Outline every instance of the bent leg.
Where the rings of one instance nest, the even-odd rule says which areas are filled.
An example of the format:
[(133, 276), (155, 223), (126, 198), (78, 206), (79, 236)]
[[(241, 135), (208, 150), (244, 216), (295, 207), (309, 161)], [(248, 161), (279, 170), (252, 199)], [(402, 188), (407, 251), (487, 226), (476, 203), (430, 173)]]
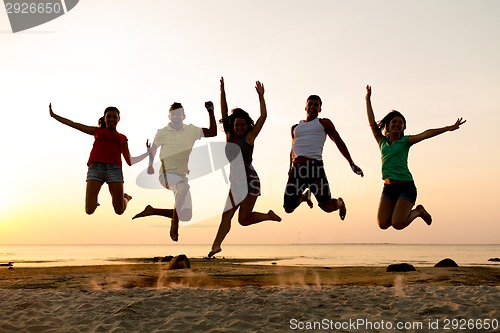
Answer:
[(309, 188), (316, 198), (318, 202), (318, 206), (325, 212), (330, 213), (334, 211), (339, 210), (339, 216), (341, 220), (345, 219), (347, 210), (345, 203), (343, 199), (339, 197), (338, 199), (331, 197), (331, 193), (328, 180), (322, 164), (316, 165), (313, 169), (311, 183)]
[(284, 196), (284, 202), (283, 206), (286, 213), (290, 214), (303, 202), (307, 202), (312, 209), (312, 203), (310, 199), (310, 192), (304, 193), (308, 186), (306, 177), (308, 174), (307, 165), (292, 165), (289, 171), (289, 175), (285, 189)]
[(418, 213), (417, 217), (421, 217), (427, 225), (431, 225), (432, 223), (432, 217), (422, 205), (417, 205), (417, 206), (415, 209), (417, 215)]
[(377, 216), (377, 220), (378, 224), (381, 229), (385, 230), (392, 226), (392, 218), (396, 203), (393, 201), (385, 198), (381, 198), (379, 204)]
[(231, 228), (231, 221), (235, 213), (239, 206), (237, 206), (223, 212), (220, 224), (210, 252), (209, 252), (207, 257), (210, 258), (216, 254), (222, 251), (221, 246), (223, 241), (229, 232)]
[(174, 207), (172, 214), (170, 230), (170, 236), (173, 241), (176, 242), (178, 241), (179, 234), (178, 229), (179, 231), (179, 219), (178, 217), (176, 208)]
[(300, 205), (302, 192), (300, 191), (298, 187), (293, 184), (287, 184), (284, 195), (284, 202), (283, 206), (286, 213), (290, 214), (291, 213)]
[(327, 201), (318, 204), (319, 207), (324, 211), (328, 213), (330, 213), (334, 211), (339, 210), (339, 215), (342, 221), (343, 220), (344, 220), (346, 215), (346, 211), (347, 211), (345, 203), (343, 199), (339, 197), (338, 199), (333, 198)]
[(299, 206), (302, 202), (306, 202), (311, 209), (313, 208), (313, 203), (311, 199), (311, 193), (308, 188), (301, 196), (299, 203)]
[(275, 221), (280, 222), (281, 218), (271, 210), (266, 213), (254, 212), (253, 209), (255, 205), (256, 201), (258, 197), (249, 195), (241, 202), (239, 210), (238, 220), (241, 225), (246, 226), (252, 225), (261, 222), (269, 220), (270, 221)]
[(132, 197), (125, 193), (124, 192), (123, 183), (121, 182), (115, 182), (107, 184), (112, 197), (112, 203), (116, 214), (121, 215), (126, 209), (128, 201), (132, 199)]
[(420, 217), (424, 220), (427, 225), (431, 225), (432, 221), (432, 217), (425, 209), (422, 205), (417, 205), (415, 209), (412, 209), (414, 205), (413, 203), (403, 199), (397, 202), (395, 207), (393, 216), (392, 221), (392, 225), (395, 229), (400, 230), (405, 228), (413, 222), (416, 218)]
[(161, 216), (169, 218), (173, 218), (173, 209), (169, 209), (155, 208), (150, 205), (147, 205), (143, 211), (135, 215), (132, 219), (143, 217), (152, 216), (156, 215), (157, 216)]
[(88, 180), (86, 186), (85, 208), (86, 213), (90, 215), (93, 214), (99, 204), (98, 203), (98, 195), (103, 184), (99, 181), (93, 180)]
[(192, 217), (192, 201), (190, 191), (190, 185), (186, 182), (181, 182), (175, 186), (174, 194), (175, 198), (175, 207), (177, 216), (180, 221), (190, 221)]

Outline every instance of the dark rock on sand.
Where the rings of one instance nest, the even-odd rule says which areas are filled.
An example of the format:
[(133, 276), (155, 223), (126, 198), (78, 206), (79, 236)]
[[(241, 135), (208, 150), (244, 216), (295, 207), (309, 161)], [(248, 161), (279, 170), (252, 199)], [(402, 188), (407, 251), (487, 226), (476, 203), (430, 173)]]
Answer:
[(392, 264), (387, 267), (386, 272), (401, 272), (416, 271), (415, 267), (413, 265), (406, 263), (400, 263), (398, 264)]
[(167, 267), (167, 269), (171, 270), (175, 269), (179, 269), (190, 268), (190, 262), (186, 255), (182, 254), (179, 255), (174, 257), (169, 263)]
[(170, 262), (174, 257), (170, 255), (169, 256), (161, 257), (155, 257), (153, 258), (153, 262)]
[(491, 258), (487, 261), (497, 262), (500, 262), (500, 258)]
[(459, 265), (453, 260), (449, 258), (446, 258), (435, 264), (434, 267), (459, 267)]

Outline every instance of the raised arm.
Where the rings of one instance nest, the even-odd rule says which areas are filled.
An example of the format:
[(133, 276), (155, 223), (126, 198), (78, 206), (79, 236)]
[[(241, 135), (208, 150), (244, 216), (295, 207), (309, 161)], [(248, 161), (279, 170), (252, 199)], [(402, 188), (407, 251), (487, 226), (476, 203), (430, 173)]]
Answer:
[(205, 106), (209, 115), (209, 128), (203, 128), (203, 136), (206, 137), (213, 137), (217, 135), (217, 130), (215, 118), (214, 113), (214, 107), (212, 102), (211, 101), (207, 101), (206, 103), (205, 101)]
[(363, 177), (363, 172), (353, 161), (346, 145), (335, 128), (333, 124), (330, 120), (326, 118), (322, 118), (320, 121), (324, 128), (326, 133), (330, 138), (336, 145), (341, 153), (346, 159), (349, 163), (350, 166), (353, 172)]
[(228, 107), (227, 103), (225, 90), (224, 79), (225, 78), (221, 77), (220, 82), (220, 98), (221, 112), (222, 122), (224, 125), (224, 129), (226, 136), (226, 140), (229, 140), (231, 133), (230, 131), (227, 131), (226, 126), (224, 122), (228, 117)]
[(225, 78), (221, 77), (220, 82), (220, 99), (221, 111), (222, 119), (227, 118), (228, 116), (228, 108), (227, 103), (225, 90), (224, 79)]
[(382, 140), (383, 136), (376, 122), (371, 102), (371, 86), (367, 85), (366, 88), (367, 91), (365, 99), (366, 99), (366, 105), (367, 115), (370, 127), (371, 127), (372, 133), (378, 144)]
[(147, 173), (151, 175), (154, 174), (154, 169), (153, 165), (154, 159), (155, 158), (158, 147), (153, 141), (153, 143), (149, 151), (149, 162), (148, 166)]
[[(138, 156), (134, 157), (131, 156), (130, 158), (131, 164), (128, 165), (133, 165), (141, 161), (146, 158), (146, 157), (150, 155), (150, 150), (151, 144), (149, 144), (149, 140), (146, 141), (146, 146), (147, 150), (146, 152)], [(130, 156), (130, 153), (129, 154)]]
[(408, 140), (410, 144), (414, 144), (426, 139), (442, 134), (449, 131), (453, 131), (459, 129), (461, 125), (465, 123), (467, 121), (460, 118), (458, 118), (456, 122), (452, 125), (434, 129), (429, 129), (419, 134), (415, 135), (410, 135), (408, 139)]
[(255, 124), (251, 132), (248, 134), (246, 139), (249, 144), (253, 144), (253, 142), (260, 132), (264, 124), (267, 117), (267, 109), (264, 96), (265, 91), (264, 86), (260, 81), (256, 81), (256, 86), (255, 88), (257, 92), (259, 97), (260, 109), (260, 115)]
[(70, 120), (60, 116), (54, 113), (51, 106), (51, 102), (49, 105), (49, 112), (51, 117), (55, 119), (61, 123), (90, 135), (95, 135), (96, 131), (96, 127), (94, 126), (89, 126), (74, 122)]

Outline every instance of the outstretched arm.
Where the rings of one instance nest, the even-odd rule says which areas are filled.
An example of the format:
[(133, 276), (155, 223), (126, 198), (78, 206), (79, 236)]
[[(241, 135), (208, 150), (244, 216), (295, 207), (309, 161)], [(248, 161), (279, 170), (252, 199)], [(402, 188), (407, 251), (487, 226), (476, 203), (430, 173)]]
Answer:
[(320, 121), (324, 128), (326, 133), (330, 138), (336, 145), (341, 153), (346, 159), (348, 161), (353, 172), (363, 177), (363, 172), (353, 161), (346, 145), (335, 128), (332, 122), (329, 119), (323, 118)]
[(96, 127), (93, 126), (89, 126), (74, 122), (70, 120), (60, 116), (54, 113), (51, 106), (51, 102), (49, 105), (49, 112), (50, 116), (63, 124), (76, 129), (90, 135), (95, 135), (96, 131)]
[(205, 101), (205, 106), (209, 115), (209, 119), (210, 125), (208, 129), (207, 128), (203, 128), (203, 136), (206, 137), (213, 137), (217, 135), (217, 130), (215, 118), (214, 113), (214, 107), (212, 102), (211, 101), (207, 101), (206, 103)]
[(264, 94), (265, 91), (264, 86), (260, 81), (256, 81), (256, 86), (255, 88), (257, 92), (259, 97), (260, 109), (260, 115), (255, 124), (252, 130), (249, 134), (246, 139), (249, 144), (253, 144), (253, 142), (257, 136), (260, 132), (264, 124), (267, 117), (267, 109), (265, 101)]
[(465, 123), (467, 121), (460, 118), (458, 118), (456, 122), (452, 125), (434, 129), (429, 129), (419, 134), (415, 135), (410, 135), (408, 139), (409, 143), (411, 144), (415, 144), (421, 141), (444, 133), (449, 131), (453, 131), (459, 129), (461, 125)]
[(371, 101), (371, 86), (367, 85), (366, 88), (367, 91), (365, 99), (366, 99), (366, 103), (367, 115), (370, 127), (371, 127), (372, 133), (378, 143), (382, 140), (383, 136), (375, 120), (374, 112), (373, 111)]
[[(134, 157), (130, 157), (131, 164), (128, 165), (133, 165), (141, 161), (146, 158), (146, 157), (150, 155), (150, 150), (151, 144), (149, 144), (149, 140), (147, 140), (146, 145), (147, 151), (144, 153), (138, 156)], [(130, 156), (130, 153), (129, 154)]]

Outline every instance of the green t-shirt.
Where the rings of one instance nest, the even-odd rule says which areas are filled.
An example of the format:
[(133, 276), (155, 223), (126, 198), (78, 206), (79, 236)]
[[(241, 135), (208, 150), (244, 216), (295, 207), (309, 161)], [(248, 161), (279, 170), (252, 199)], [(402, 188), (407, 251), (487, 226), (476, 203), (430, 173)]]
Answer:
[(408, 154), (411, 146), (409, 142), (409, 136), (404, 136), (397, 141), (390, 144), (387, 138), (384, 137), (380, 143), (382, 166), (382, 179), (389, 179), (401, 181), (414, 181), (408, 167)]

